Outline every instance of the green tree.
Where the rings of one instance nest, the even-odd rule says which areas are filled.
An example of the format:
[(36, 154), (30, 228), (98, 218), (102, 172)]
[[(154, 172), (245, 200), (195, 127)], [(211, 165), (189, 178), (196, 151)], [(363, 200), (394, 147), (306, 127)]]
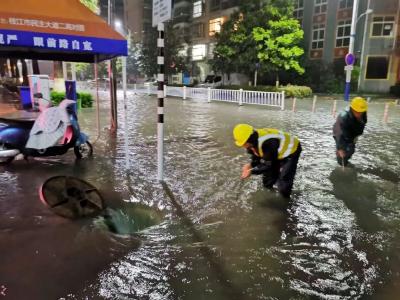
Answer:
[[(164, 52), (165, 74), (172, 74), (187, 70), (187, 61), (182, 52), (184, 48), (179, 36), (176, 34), (172, 24), (168, 23), (165, 27), (165, 43)], [(158, 32), (156, 28), (152, 28), (146, 35), (142, 47), (139, 47), (140, 53), (138, 57), (138, 62), (141, 72), (150, 77), (158, 73), (157, 57), (158, 53), (157, 42)]]
[(293, 12), (293, 1), (281, 0), (270, 0), (268, 4), (264, 9), (268, 20), (261, 26), (253, 28), (252, 35), (257, 44), (257, 56), (260, 62), (270, 71), (276, 73), (277, 81), (279, 81), (278, 72), (282, 70), (288, 71), (293, 70), (300, 74), (304, 74), (304, 69), (300, 64), (300, 59), (304, 52), (300, 45), (303, 39), (304, 33), (300, 26), (298, 20), (292, 18)]
[(265, 11), (262, 9), (264, 0), (257, 0), (253, 1), (242, 1), (238, 11), (234, 12), (228, 21), (223, 24), (221, 32), (216, 35), (216, 45), (214, 51), (214, 58), (209, 61), (214, 71), (223, 73), (228, 75), (233, 72), (240, 72), (250, 76), (254, 70), (258, 61), (256, 43), (252, 35), (253, 29), (263, 23), (265, 19)]
[(90, 9), (92, 11), (96, 13), (98, 12), (98, 0), (80, 0), (80, 2)]
[(214, 57), (210, 62), (215, 71), (224, 73), (229, 75), (232, 72), (239, 72), (245, 74), (251, 77), (259, 62), (261, 64), (260, 73), (273, 72), (277, 74), (281, 70), (290, 71), (292, 68), (302, 74), (304, 71), (300, 65), (299, 61), (304, 52), (300, 45), (303, 38), (303, 33), (297, 20), (293, 19), (293, 0), (257, 0), (253, 1), (243, 1), (238, 11), (233, 13), (228, 21), (223, 25), (220, 33), (216, 35), (217, 42), (214, 52)]

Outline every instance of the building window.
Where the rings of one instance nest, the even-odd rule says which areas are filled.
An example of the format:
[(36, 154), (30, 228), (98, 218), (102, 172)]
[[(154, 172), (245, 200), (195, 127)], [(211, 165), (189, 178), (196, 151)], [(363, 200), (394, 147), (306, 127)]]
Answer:
[(202, 23), (197, 23), (192, 26), (192, 37), (195, 38), (200, 38), (204, 37), (204, 24)]
[(366, 79), (387, 79), (388, 75), (389, 65), (389, 56), (376, 56), (378, 57), (369, 56), (367, 60)]
[(327, 9), (327, 0), (314, 0), (314, 14), (319, 14), (326, 13)]
[(214, 55), (215, 43), (210, 43), (208, 47), (208, 58), (211, 59), (215, 56)]
[(202, 60), (205, 58), (206, 54), (206, 45), (204, 44), (197, 44), (199, 45), (194, 45), (192, 49), (192, 60), (195, 61)]
[(339, 9), (343, 9), (352, 8), (353, 6), (353, 0), (340, 0), (339, 5)]
[(211, 0), (210, 6), (210, 10), (212, 11), (219, 10), (221, 6), (221, 0)]
[(193, 3), (193, 18), (200, 17), (203, 15), (203, 5), (202, 1), (197, 1)]
[(294, 18), (298, 19), (302, 19), (303, 17), (304, 4), (304, 0), (297, 0), (297, 2), (295, 2), (294, 14)]
[(209, 36), (213, 36), (221, 31), (221, 29), (223, 22), (223, 18), (217, 18), (209, 21)]
[(311, 48), (314, 49), (322, 49), (324, 46), (325, 25), (326, 24), (316, 24), (313, 26), (312, 37), (312, 44)]
[(378, 16), (380, 17), (375, 17), (373, 18), (372, 31), (371, 36), (374, 37), (393, 37), (395, 18), (394, 16)]
[(348, 47), (350, 43), (351, 24), (351, 20), (348, 20), (344, 21), (340, 21), (338, 22), (337, 31), (336, 43), (336, 47)]

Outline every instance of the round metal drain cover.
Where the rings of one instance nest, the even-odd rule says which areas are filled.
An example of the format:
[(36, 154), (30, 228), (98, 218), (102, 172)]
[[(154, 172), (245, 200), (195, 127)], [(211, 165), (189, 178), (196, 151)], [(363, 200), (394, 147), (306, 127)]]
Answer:
[(90, 184), (78, 178), (66, 176), (58, 176), (47, 179), (40, 188), (39, 193), (41, 201), (55, 213), (64, 217), (73, 219), (97, 215), (99, 213), (104, 209), (104, 202), (102, 196), (96, 188)]

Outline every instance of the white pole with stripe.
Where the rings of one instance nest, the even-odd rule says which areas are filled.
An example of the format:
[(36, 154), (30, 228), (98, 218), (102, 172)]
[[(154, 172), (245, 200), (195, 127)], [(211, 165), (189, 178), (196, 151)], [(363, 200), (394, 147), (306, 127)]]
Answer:
[(157, 63), (159, 67), (159, 71), (157, 80), (158, 82), (158, 93), (157, 91), (158, 99), (158, 113), (157, 136), (157, 158), (158, 156), (157, 165), (157, 178), (159, 181), (163, 181), (163, 177), (164, 151), (164, 24), (159, 22), (158, 27), (158, 35), (157, 44), (158, 52)]

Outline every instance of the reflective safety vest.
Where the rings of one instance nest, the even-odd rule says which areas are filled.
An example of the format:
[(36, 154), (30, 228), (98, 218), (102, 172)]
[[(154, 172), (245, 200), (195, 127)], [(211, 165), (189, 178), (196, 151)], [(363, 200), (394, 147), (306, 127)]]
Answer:
[(261, 157), (265, 156), (264, 155), (262, 148), (263, 143), (267, 140), (272, 138), (277, 139), (280, 141), (278, 152), (278, 159), (283, 159), (294, 153), (298, 149), (299, 141), (297, 137), (289, 135), (288, 133), (283, 132), (276, 129), (266, 128), (262, 129), (256, 129), (259, 137), (258, 140), (258, 151)]

